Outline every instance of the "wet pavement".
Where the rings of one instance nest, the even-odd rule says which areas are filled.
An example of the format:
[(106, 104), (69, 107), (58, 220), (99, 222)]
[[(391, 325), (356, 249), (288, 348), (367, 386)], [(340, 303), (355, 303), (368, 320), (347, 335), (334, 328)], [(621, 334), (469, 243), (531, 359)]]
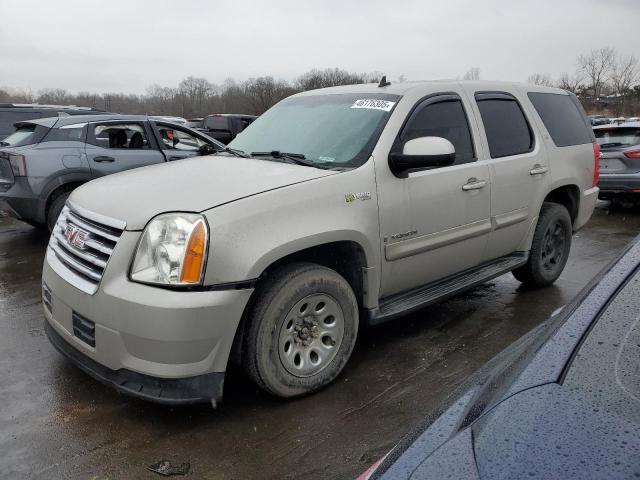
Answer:
[(283, 401), (259, 392), (238, 370), (227, 374), (224, 403), (217, 411), (206, 405), (186, 408), (167, 408), (124, 397), (93, 380), (68, 363), (53, 349), (44, 335), (40, 288), (40, 273), (47, 237), (26, 225), (0, 218), (0, 454), (0, 478), (141, 479), (162, 478), (145, 467), (167, 458), (175, 465), (190, 462), (190, 478), (221, 479), (353, 478), (390, 449), (411, 427), (436, 409), (452, 390), (487, 360), (548, 317), (553, 310), (566, 303), (640, 231), (640, 211), (610, 211), (602, 203), (587, 226), (575, 235), (572, 252), (564, 273), (554, 286), (538, 291), (523, 291), (511, 275), (505, 275), (470, 292), (361, 334), (352, 359), (336, 382), (321, 392), (303, 399)]

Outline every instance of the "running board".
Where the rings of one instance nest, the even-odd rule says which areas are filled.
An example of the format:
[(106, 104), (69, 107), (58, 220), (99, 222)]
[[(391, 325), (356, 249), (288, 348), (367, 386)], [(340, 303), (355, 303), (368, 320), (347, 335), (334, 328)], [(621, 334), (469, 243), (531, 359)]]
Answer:
[(528, 258), (528, 253), (520, 252), (511, 255), (505, 256), (446, 278), (409, 291), (393, 295), (381, 300), (378, 308), (368, 311), (367, 324), (376, 325), (394, 319), (455, 295), (463, 291), (480, 285), (494, 278), (509, 272), (525, 264)]

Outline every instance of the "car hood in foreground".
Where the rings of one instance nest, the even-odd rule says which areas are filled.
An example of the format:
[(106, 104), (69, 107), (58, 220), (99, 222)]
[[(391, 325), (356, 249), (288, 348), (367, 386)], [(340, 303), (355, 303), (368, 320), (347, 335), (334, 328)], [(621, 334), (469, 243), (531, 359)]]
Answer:
[(556, 384), (549, 384), (522, 392), (506, 400), (471, 427), (459, 432), (427, 458), (417, 464), (406, 478), (421, 480), (446, 477), (452, 479), (489, 478), (494, 479), (537, 478), (541, 479), (632, 478), (640, 474), (640, 463), (637, 450), (640, 428), (638, 424), (592, 404), (585, 393)]
[(338, 172), (272, 161), (226, 156), (206, 156), (155, 165), (110, 175), (90, 182), (76, 189), (70, 198), (70, 203), (92, 212), (126, 222), (126, 230), (141, 230), (150, 219), (161, 213), (174, 211), (191, 212), (201, 212), (210, 208), (264, 192), (334, 174)]

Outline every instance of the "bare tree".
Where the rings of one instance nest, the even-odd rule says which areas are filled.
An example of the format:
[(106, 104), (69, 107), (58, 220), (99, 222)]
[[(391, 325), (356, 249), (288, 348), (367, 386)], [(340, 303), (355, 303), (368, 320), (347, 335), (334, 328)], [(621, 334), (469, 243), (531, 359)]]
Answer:
[(51, 88), (49, 89), (43, 89), (38, 92), (37, 101), (42, 104), (62, 104), (66, 103), (69, 96), (68, 92), (66, 90), (58, 88)]
[(554, 82), (550, 76), (551, 75), (545, 74), (536, 73), (529, 76), (527, 80), (528, 83), (537, 85), (546, 86), (550, 86), (548, 87), (554, 86)]
[(631, 93), (631, 89), (640, 78), (640, 73), (638, 67), (638, 60), (635, 56), (631, 55), (630, 56), (621, 58), (615, 63), (611, 77), (611, 83), (619, 100), (616, 104), (616, 115), (624, 113), (625, 102), (626, 96)]
[(558, 87), (576, 94), (580, 91), (583, 87), (582, 83), (584, 79), (584, 75), (580, 72), (576, 72), (572, 74), (564, 73), (560, 76), (558, 83)]
[(593, 50), (588, 54), (579, 56), (578, 61), (580, 71), (583, 73), (590, 83), (589, 87), (593, 89), (593, 98), (596, 99), (600, 97), (602, 88), (612, 72), (616, 62), (616, 50), (610, 47), (606, 47)]
[(336, 68), (329, 68), (322, 70), (314, 69), (300, 76), (295, 82), (294, 87), (299, 90), (303, 91), (334, 86), (367, 83), (371, 81), (376, 81), (381, 76), (377, 75), (375, 79), (370, 75), (350, 72)]
[(473, 67), (467, 71), (463, 76), (463, 80), (480, 80), (480, 69), (477, 67)]

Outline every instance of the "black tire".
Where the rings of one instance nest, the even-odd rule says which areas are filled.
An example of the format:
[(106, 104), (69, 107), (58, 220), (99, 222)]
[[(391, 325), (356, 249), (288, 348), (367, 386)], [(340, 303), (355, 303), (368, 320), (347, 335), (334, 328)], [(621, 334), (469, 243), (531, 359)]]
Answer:
[(515, 278), (527, 286), (535, 288), (540, 288), (550, 285), (560, 276), (568, 259), (570, 251), (572, 235), (572, 224), (570, 216), (566, 208), (560, 204), (545, 202), (542, 207), (534, 235), (529, 257), (526, 264), (512, 272)]
[(53, 231), (56, 222), (71, 192), (64, 192), (53, 199), (53, 200), (47, 212), (47, 227), (50, 233)]
[[(259, 286), (248, 312), (247, 325), (243, 341), (243, 367), (256, 384), (269, 393), (282, 397), (296, 397), (318, 390), (333, 381), (343, 368), (353, 351), (358, 331), (358, 304), (349, 283), (335, 271), (313, 263), (295, 263), (278, 269)], [(309, 346), (299, 345), (301, 332), (292, 330), (300, 328), (301, 323), (295, 323), (291, 329), (292, 321), (303, 322), (310, 318), (297, 311), (299, 305), (310, 298), (310, 311), (324, 303), (312, 304), (317, 298), (328, 298), (334, 308), (339, 307), (344, 318), (341, 340), (335, 351), (330, 350), (337, 344), (325, 343), (326, 336), (319, 339), (330, 352), (326, 361), (320, 358), (321, 370), (305, 377), (290, 372), (294, 365), (290, 356), (288, 367), (282, 335), (294, 335), (296, 344), (289, 343), (293, 352), (302, 349), (302, 357), (312, 362), (314, 349), (318, 350), (317, 338), (322, 332), (324, 319), (318, 314), (318, 323), (314, 331), (315, 339), (307, 337), (304, 341), (316, 342)], [(307, 363), (307, 368), (318, 368), (311, 363)], [(324, 311), (322, 306), (317, 312)]]

